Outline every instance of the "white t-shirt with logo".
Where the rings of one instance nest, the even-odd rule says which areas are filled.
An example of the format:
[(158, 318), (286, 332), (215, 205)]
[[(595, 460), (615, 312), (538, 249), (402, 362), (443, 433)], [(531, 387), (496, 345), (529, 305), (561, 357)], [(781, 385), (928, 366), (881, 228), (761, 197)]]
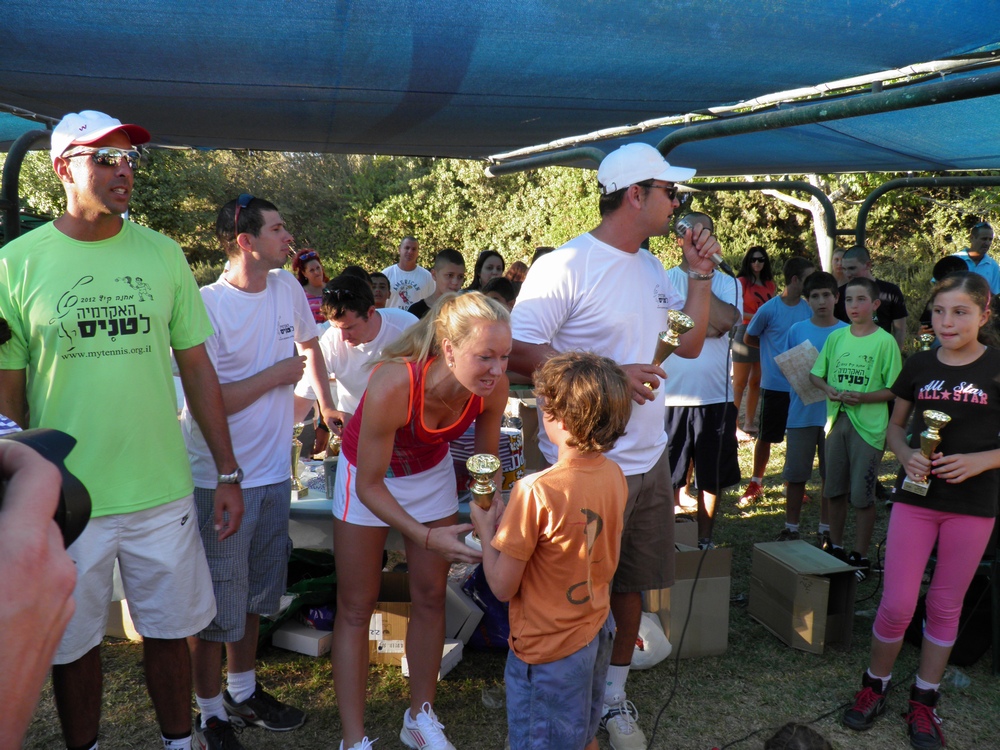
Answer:
[(381, 271), (388, 277), (391, 293), (386, 305), (387, 308), (399, 308), (405, 310), (416, 302), (429, 296), (435, 291), (436, 285), (430, 271), (418, 265), (411, 271), (405, 271), (396, 264)]
[[(253, 293), (242, 291), (223, 279), (200, 289), (214, 332), (204, 344), (222, 384), (245, 380), (281, 360), (297, 355), (295, 344), (317, 338), (318, 331), (302, 287), (292, 274), (281, 269), (268, 273), (266, 290)], [(243, 488), (249, 488), (278, 483), (289, 477), (293, 419), (293, 384), (271, 389), (245, 409), (229, 416), (228, 421), (236, 458), (244, 473)], [(181, 419), (196, 487), (214, 489), (217, 484), (217, 470), (206, 442), (186, 404)]]
[[(590, 351), (606, 356), (620, 364), (647, 363), (652, 361), (658, 334), (666, 329), (667, 309), (680, 309), (684, 302), (671, 283), (661, 262), (644, 249), (630, 254), (600, 241), (588, 232), (535, 261), (523, 284), (512, 313), (513, 338), (529, 344), (550, 344), (558, 351)], [(626, 433), (606, 456), (619, 464), (626, 476), (644, 473), (654, 465), (662, 453), (667, 441), (664, 425), (662, 399), (655, 399), (643, 405), (632, 403), (632, 413)], [(549, 463), (556, 463), (556, 450), (540, 429), (539, 447)]]
[[(706, 337), (702, 350), (697, 358), (687, 359), (673, 355), (669, 356), (662, 365), (668, 377), (661, 387), (665, 396), (664, 400), (665, 406), (699, 406), (733, 401), (733, 391), (731, 381), (731, 360), (729, 356), (729, 332), (718, 338)], [(725, 303), (736, 306), (743, 316), (742, 287), (732, 278), (720, 272), (715, 272), (712, 279), (711, 293)], [(668, 270), (668, 277), (683, 299), (687, 297), (689, 276), (679, 266)]]
[[(384, 348), (398, 339), (403, 332), (418, 321), (417, 317), (405, 310), (385, 308), (376, 312), (382, 320), (380, 330), (372, 341), (354, 347), (343, 340), (341, 329), (331, 326), (321, 337), (319, 341), (329, 375), (336, 380), (334, 396), (338, 410), (353, 414), (356, 410), (367, 385), (374, 361)], [(296, 393), (301, 395), (300, 390), (296, 387)]]

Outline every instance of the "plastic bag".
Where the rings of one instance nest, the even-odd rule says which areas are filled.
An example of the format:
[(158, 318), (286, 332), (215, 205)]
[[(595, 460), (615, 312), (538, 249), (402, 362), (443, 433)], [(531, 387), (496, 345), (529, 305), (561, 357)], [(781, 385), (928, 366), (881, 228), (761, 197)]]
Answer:
[(666, 637), (658, 616), (648, 612), (643, 612), (630, 669), (640, 670), (651, 668), (668, 657), (672, 651), (672, 646)]

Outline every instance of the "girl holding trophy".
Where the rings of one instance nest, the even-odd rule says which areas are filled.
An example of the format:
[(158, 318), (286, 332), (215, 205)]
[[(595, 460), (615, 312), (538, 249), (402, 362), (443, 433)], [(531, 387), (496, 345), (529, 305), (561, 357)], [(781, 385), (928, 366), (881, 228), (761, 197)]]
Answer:
[[(936, 350), (918, 352), (907, 360), (892, 390), (897, 397), (886, 440), (900, 462), (905, 479), (897, 489), (889, 523), (885, 568), (885, 589), (874, 624), (870, 662), (853, 706), (844, 713), (844, 725), (856, 730), (868, 729), (885, 710), (893, 665), (901, 648), (904, 632), (913, 615), (925, 568), (936, 543), (937, 561), (926, 599), (927, 612), (918, 671), (909, 695), (908, 729), (911, 745), (919, 750), (935, 750), (945, 745), (936, 711), (939, 686), (958, 632), (963, 599), (993, 531), (1000, 492), (1000, 385), (995, 378), (1000, 369), (1000, 353), (988, 338), (990, 289), (984, 278), (973, 273), (957, 273), (937, 283), (931, 295), (932, 327), (942, 346)], [(911, 435), (907, 436), (907, 422), (915, 409)]]
[(391, 525), (403, 534), (410, 578), (411, 620), (407, 633), (406, 653), (410, 667), (411, 702), (405, 714), (400, 739), (408, 747), (453, 750), (433, 709), (444, 638), (444, 603), (450, 561), (478, 562), (482, 556), (456, 537), (472, 530), (472, 525), (457, 525), (456, 477), (448, 444), (475, 422), (475, 452), (498, 455), (501, 421), (510, 388), (505, 372), (512, 341), (508, 310), (478, 292), (461, 295), (443, 294), (428, 314), (383, 351), (360, 404), (344, 433), (334, 493), (334, 550), (338, 572), (337, 608), (331, 657), (339, 711), (344, 729), (341, 750), (369, 750), (371, 743), (363, 731), (368, 665), (369, 621), (378, 598), (384, 545)]

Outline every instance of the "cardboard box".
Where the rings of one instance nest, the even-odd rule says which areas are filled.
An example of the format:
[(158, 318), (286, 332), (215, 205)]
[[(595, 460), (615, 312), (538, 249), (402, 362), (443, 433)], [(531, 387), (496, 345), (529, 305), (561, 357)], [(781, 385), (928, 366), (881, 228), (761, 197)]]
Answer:
[[(462, 659), (463, 649), (463, 645), (462, 641), (455, 639), (446, 639), (443, 647), (442, 660), (437, 679), (438, 681), (455, 667)], [(405, 654), (401, 663), (403, 677), (409, 677), (409, 666)]]
[(277, 647), (311, 656), (320, 656), (330, 652), (332, 644), (332, 631), (317, 630), (294, 620), (288, 620), (272, 633), (272, 644)]
[[(675, 585), (671, 588), (644, 592), (644, 607), (646, 611), (658, 614), (663, 629), (673, 648), (678, 649), (681, 659), (723, 654), (728, 646), (728, 636), (732, 549), (714, 549), (703, 552), (694, 547), (678, 544), (675, 558), (676, 568)], [(694, 526), (696, 535), (696, 523), (677, 525)], [(693, 607), (691, 598), (692, 588), (694, 592)], [(688, 622), (689, 609), (692, 614)]]
[(484, 615), (482, 610), (463, 590), (461, 584), (449, 580), (446, 595), (446, 638), (455, 639), (464, 644), (468, 642)]
[(675, 544), (687, 547), (698, 547), (698, 526), (696, 522), (689, 518), (684, 517), (676, 518), (675, 527)]
[(753, 551), (748, 613), (789, 646), (812, 653), (822, 653), (828, 645), (846, 649), (850, 647), (853, 628), (854, 603), (857, 584), (854, 568), (802, 540), (756, 544)]
[(378, 602), (370, 620), (369, 643), (369, 663), (401, 666), (405, 648), (405, 638), (410, 615), (410, 602), (408, 578), (407, 573), (383, 572)]

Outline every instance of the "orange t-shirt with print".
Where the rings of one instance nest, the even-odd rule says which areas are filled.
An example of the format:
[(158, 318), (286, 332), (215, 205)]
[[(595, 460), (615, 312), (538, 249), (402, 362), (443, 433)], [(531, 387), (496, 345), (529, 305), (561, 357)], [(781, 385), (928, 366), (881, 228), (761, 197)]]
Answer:
[(601, 454), (558, 461), (554, 466), (516, 482), (492, 545), (510, 557), (527, 562), (518, 591), (510, 600), (510, 647), (521, 660), (530, 664), (548, 663), (565, 657), (590, 644), (606, 620), (610, 607), (610, 585), (619, 561), (624, 509), (628, 493), (625, 477), (618, 465)]

